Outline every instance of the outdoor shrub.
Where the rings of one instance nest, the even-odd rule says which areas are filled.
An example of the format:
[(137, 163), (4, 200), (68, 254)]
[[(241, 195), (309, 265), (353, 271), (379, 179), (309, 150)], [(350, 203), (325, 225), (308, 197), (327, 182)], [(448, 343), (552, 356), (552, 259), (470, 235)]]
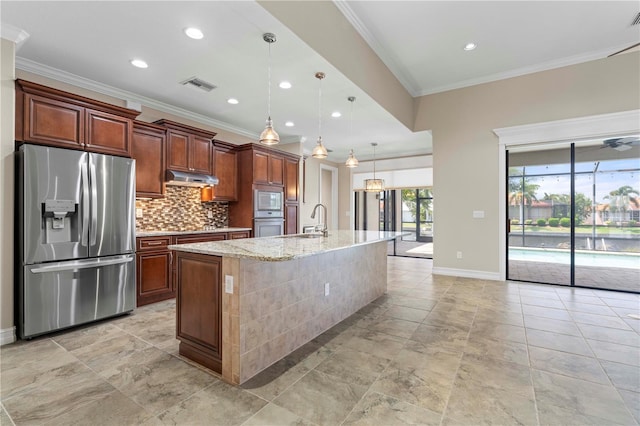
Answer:
[(514, 225), (519, 225), (520, 221), (519, 223), (519, 219), (511, 219), (511, 224)]
[(532, 225), (533, 221), (532, 219), (529, 219), (525, 220), (525, 225)]
[(571, 222), (570, 218), (565, 217), (560, 219), (560, 226), (565, 227), (570, 227), (571, 223)]
[(554, 227), (558, 227), (560, 220), (559, 218), (549, 218), (548, 222), (549, 226)]
[(537, 225), (540, 226), (545, 226), (546, 224), (546, 219), (540, 218), (538, 219), (537, 220)]
[(629, 226), (636, 227), (634, 226), (638, 226), (638, 221), (634, 220), (630, 220), (629, 222)]

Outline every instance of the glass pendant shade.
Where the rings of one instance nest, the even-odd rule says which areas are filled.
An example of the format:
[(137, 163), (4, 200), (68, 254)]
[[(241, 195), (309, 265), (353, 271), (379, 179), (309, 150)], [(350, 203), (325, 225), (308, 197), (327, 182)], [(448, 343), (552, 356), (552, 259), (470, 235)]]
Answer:
[(268, 43), (269, 47), (268, 76), (268, 118), (266, 121), (266, 127), (261, 133), (259, 139), (259, 143), (266, 145), (274, 145), (279, 143), (279, 135), (273, 128), (273, 124), (270, 113), (271, 93), (271, 44), (275, 42), (276, 38), (275, 34), (269, 33), (265, 33), (263, 36), (263, 40)]
[(322, 140), (321, 135), (318, 139), (317, 143), (312, 152), (312, 157), (320, 159), (324, 159), (328, 156), (328, 152), (327, 150), (322, 143)]
[(355, 158), (353, 151), (351, 148), (349, 156), (345, 163), (346, 167), (350, 168), (354, 168), (358, 166), (359, 162), (358, 162), (357, 158)]
[(384, 180), (382, 179), (377, 179), (373, 178), (375, 179), (366, 179), (365, 182), (365, 191), (368, 192), (380, 192), (384, 190)]
[(384, 191), (384, 179), (376, 179), (375, 174), (376, 169), (375, 168), (375, 148), (377, 145), (377, 143), (370, 144), (374, 147), (373, 170), (373, 179), (365, 179), (364, 183), (365, 185), (365, 192), (380, 192)]
[(277, 132), (273, 129), (271, 117), (269, 117), (266, 122), (266, 126), (260, 135), (259, 143), (266, 145), (274, 145), (279, 143), (279, 136)]

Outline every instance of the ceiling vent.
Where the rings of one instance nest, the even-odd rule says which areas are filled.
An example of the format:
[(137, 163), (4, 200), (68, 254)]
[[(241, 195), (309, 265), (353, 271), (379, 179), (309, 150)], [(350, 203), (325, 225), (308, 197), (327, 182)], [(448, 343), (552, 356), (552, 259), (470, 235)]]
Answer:
[(640, 24), (640, 13), (639, 13), (635, 16), (634, 21), (633, 19), (631, 26)]
[(214, 85), (196, 77), (192, 77), (188, 79), (181, 82), (179, 83), (186, 86), (191, 86), (207, 92), (209, 92), (218, 87)]

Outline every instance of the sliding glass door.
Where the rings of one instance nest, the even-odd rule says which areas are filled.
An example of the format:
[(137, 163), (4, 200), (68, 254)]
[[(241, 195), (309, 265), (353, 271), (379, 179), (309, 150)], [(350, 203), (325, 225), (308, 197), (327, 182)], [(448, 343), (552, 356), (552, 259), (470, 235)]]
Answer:
[(640, 158), (640, 138), (631, 137), (576, 143), (559, 144), (547, 149), (533, 148), (521, 148), (509, 151), (507, 157), (509, 175), (507, 185), (508, 232), (507, 279), (640, 292)]
[(508, 236), (508, 279), (566, 285), (571, 285), (571, 233), (570, 228), (571, 160), (569, 148), (556, 148), (552, 149), (533, 151), (509, 151), (508, 160)]

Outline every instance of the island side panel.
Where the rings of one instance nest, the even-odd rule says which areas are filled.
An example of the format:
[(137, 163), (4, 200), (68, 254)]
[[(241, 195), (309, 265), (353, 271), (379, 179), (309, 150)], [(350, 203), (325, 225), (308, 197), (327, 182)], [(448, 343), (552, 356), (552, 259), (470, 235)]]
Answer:
[(222, 261), (221, 257), (183, 252), (177, 252), (176, 256), (178, 285), (176, 302), (177, 330), (177, 337), (180, 341), (179, 350), (180, 355), (187, 357), (221, 374), (222, 321), (221, 308), (221, 275)]
[[(242, 383), (384, 294), (387, 287), (387, 241), (375, 243), (357, 246), (281, 262), (268, 262), (245, 259), (239, 259), (239, 269), (234, 279), (238, 284), (239, 308), (239, 322), (238, 335), (229, 337), (231, 342), (239, 341), (239, 377), (226, 377), (224, 364), (231, 363), (229, 367), (233, 371), (234, 353), (228, 361), (223, 355), (223, 377), (234, 383)], [(329, 283), (329, 294), (325, 296), (325, 283)], [(231, 325), (228, 332), (236, 333)], [(228, 274), (225, 263), (223, 274)]]

